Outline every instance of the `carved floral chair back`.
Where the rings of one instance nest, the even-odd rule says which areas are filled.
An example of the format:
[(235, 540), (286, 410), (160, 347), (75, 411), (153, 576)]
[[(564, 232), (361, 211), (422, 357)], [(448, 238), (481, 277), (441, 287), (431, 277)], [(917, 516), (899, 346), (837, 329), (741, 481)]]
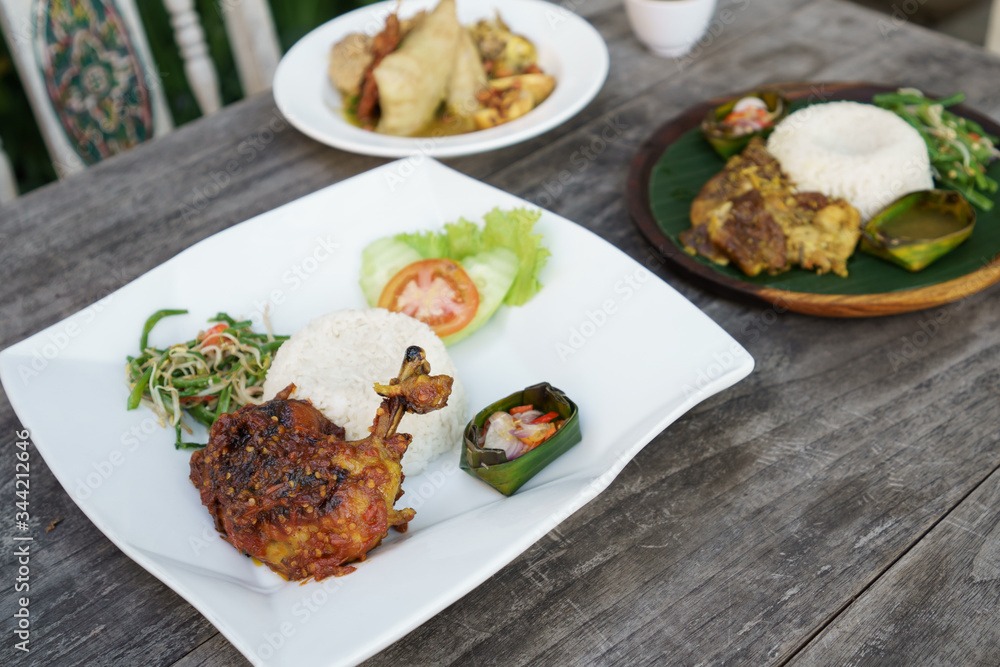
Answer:
[[(62, 178), (171, 130), (172, 121), (134, 0), (0, 0), (0, 23), (57, 173)], [(223, 14), (244, 92), (249, 95), (268, 87), (280, 54), (267, 0), (221, 0)], [(185, 66), (185, 74), (204, 115), (216, 112), (221, 106), (218, 76), (209, 55), (203, 31), (192, 0), (164, 0)], [(12, 195), (8, 164), (0, 146), (0, 203)]]

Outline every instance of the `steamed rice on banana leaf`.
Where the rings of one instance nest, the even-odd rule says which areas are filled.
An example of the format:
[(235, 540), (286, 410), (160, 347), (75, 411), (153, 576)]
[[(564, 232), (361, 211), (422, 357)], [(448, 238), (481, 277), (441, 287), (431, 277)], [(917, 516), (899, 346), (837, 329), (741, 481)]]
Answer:
[(434, 10), (401, 20), (394, 14), (388, 17), (384, 30), (373, 38), (362, 34), (350, 34), (334, 46), (330, 55), (329, 75), (332, 83), (344, 95), (346, 115), (350, 121), (366, 129), (397, 136), (440, 136), (490, 128), (526, 114), (547, 98), (554, 88), (556, 80), (538, 67), (536, 49), (530, 41), (513, 33), (498, 15), (464, 28), (457, 19), (454, 0), (441, 0)]

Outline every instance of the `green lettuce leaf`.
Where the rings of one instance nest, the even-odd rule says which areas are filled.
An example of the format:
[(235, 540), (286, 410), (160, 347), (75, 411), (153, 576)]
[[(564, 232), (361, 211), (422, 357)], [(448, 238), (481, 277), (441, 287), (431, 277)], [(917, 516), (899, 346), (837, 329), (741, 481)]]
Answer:
[(460, 263), (464, 258), (499, 248), (505, 248), (513, 252), (519, 259), (518, 273), (503, 302), (509, 305), (522, 305), (532, 298), (542, 287), (538, 277), (551, 253), (542, 246), (543, 236), (532, 232), (541, 214), (539, 210), (520, 209), (502, 210), (495, 208), (484, 216), (485, 223), (483, 227), (464, 219), (446, 224), (441, 232), (429, 231), (396, 235), (394, 239), (408, 245), (424, 258), (448, 258)]
[(495, 208), (484, 216), (485, 224), (482, 234), (484, 250), (503, 247), (512, 251), (519, 257), (520, 269), (514, 283), (504, 299), (507, 305), (522, 305), (532, 298), (542, 287), (539, 276), (551, 253), (542, 245), (543, 237), (539, 234), (532, 234), (533, 228), (542, 213), (538, 210), (516, 209), (505, 211)]
[(444, 225), (443, 230), (401, 234), (376, 240), (363, 250), (360, 285), (369, 305), (375, 307), (386, 284), (405, 266), (423, 259), (448, 258), (462, 265), (479, 290), (480, 304), (475, 317), (464, 329), (443, 339), (448, 346), (465, 338), (483, 326), (502, 304), (519, 306), (531, 299), (542, 287), (538, 277), (551, 253), (542, 246), (543, 236), (532, 232), (542, 212), (525, 209), (502, 210), (495, 208), (484, 216), (485, 222), (483, 227), (464, 219)]

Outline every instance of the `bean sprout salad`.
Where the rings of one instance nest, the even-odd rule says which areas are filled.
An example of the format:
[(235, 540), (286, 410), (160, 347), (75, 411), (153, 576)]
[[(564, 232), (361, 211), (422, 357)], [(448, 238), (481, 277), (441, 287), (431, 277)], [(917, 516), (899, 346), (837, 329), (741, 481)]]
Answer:
[(188, 310), (159, 310), (148, 319), (141, 335), (139, 356), (127, 358), (127, 371), (130, 388), (127, 409), (132, 410), (143, 404), (152, 409), (164, 427), (171, 426), (176, 430), (176, 449), (201, 449), (205, 444), (185, 442), (183, 435), (194, 433), (184, 419), (184, 414), (209, 428), (222, 415), (248, 404), (262, 404), (263, 383), (276, 351), (289, 336), (274, 336), (265, 317), (266, 333), (253, 332), (250, 320), (237, 321), (223, 312), (208, 321), (216, 323), (192, 340), (161, 349), (149, 346), (148, 341), (150, 333), (157, 323), (165, 317), (186, 314)]

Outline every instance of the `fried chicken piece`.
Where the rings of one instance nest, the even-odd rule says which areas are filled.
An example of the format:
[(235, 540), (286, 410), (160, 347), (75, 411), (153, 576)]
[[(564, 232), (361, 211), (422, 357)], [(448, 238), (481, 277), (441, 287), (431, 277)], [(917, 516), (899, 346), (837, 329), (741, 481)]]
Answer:
[(409, 347), (398, 377), (386, 385), (375, 384), (375, 390), (383, 397), (368, 438), (351, 442), (344, 441), (344, 429), (326, 419), (309, 401), (289, 399), (295, 385), (291, 385), (270, 401), (258, 406), (249, 405), (222, 417), (212, 426), (208, 447), (191, 455), (191, 477), (223, 538), (247, 555), (253, 556), (290, 581), (344, 575), (356, 569), (348, 563), (364, 560), (369, 551), (379, 545), (391, 526), (403, 533), (416, 511), (393, 508), (403, 491), (399, 488), (404, 478), (400, 463), (412, 436), (395, 432), (404, 412), (423, 414), (446, 406), (453, 379), (445, 375), (429, 376), (430, 367), (420, 347)]
[(713, 243), (709, 236), (709, 224), (700, 224), (683, 231), (678, 236), (686, 252), (692, 255), (702, 255), (717, 264), (724, 266), (730, 264), (730, 257), (724, 253), (720, 247)]
[(708, 226), (710, 241), (730, 258), (747, 276), (755, 276), (762, 272), (777, 273), (786, 269), (786, 240), (784, 232), (765, 207), (763, 198), (758, 190), (751, 190), (732, 199), (732, 205), (721, 220), (716, 216)]
[[(759, 140), (753, 140), (743, 152), (730, 158), (722, 170), (706, 182), (692, 204), (690, 214), (692, 227), (680, 233), (679, 238), (686, 251), (694, 255), (699, 254), (720, 265), (727, 265), (733, 259), (720, 243), (713, 239), (713, 230), (717, 235), (723, 227), (736, 199), (752, 191), (758, 191), (763, 197), (786, 194), (781, 182), (782, 175), (778, 163), (766, 150), (765, 144)], [(746, 222), (745, 218), (730, 225), (725, 236), (725, 246), (735, 248), (741, 245), (741, 233), (739, 228)], [(753, 253), (749, 250), (742, 255), (747, 257)], [(772, 234), (774, 228), (764, 225)]]
[(690, 215), (693, 228), (710, 222), (711, 214), (720, 206), (740, 195), (755, 189), (765, 196), (774, 193), (784, 194), (787, 188), (782, 181), (783, 177), (778, 161), (767, 152), (765, 143), (761, 140), (754, 138), (743, 152), (730, 158), (722, 170), (706, 182), (692, 204)]
[(692, 227), (680, 233), (679, 238), (688, 253), (701, 255), (723, 266), (732, 261), (749, 276), (780, 273), (796, 265), (823, 274), (831, 271), (842, 276), (847, 276), (847, 260), (853, 253), (861, 234), (859, 213), (848, 202), (813, 192), (797, 193), (793, 184), (781, 170), (778, 161), (768, 153), (762, 139), (754, 138), (742, 153), (729, 158), (724, 169), (707, 181), (692, 204), (690, 214)]
[(846, 263), (854, 251), (862, 232), (860, 214), (855, 208), (844, 201), (831, 199), (814, 214), (811, 225), (802, 225), (789, 229), (787, 233), (787, 245), (789, 255), (795, 258), (795, 262), (806, 269), (815, 270), (820, 274), (832, 272), (843, 277), (848, 275)]

